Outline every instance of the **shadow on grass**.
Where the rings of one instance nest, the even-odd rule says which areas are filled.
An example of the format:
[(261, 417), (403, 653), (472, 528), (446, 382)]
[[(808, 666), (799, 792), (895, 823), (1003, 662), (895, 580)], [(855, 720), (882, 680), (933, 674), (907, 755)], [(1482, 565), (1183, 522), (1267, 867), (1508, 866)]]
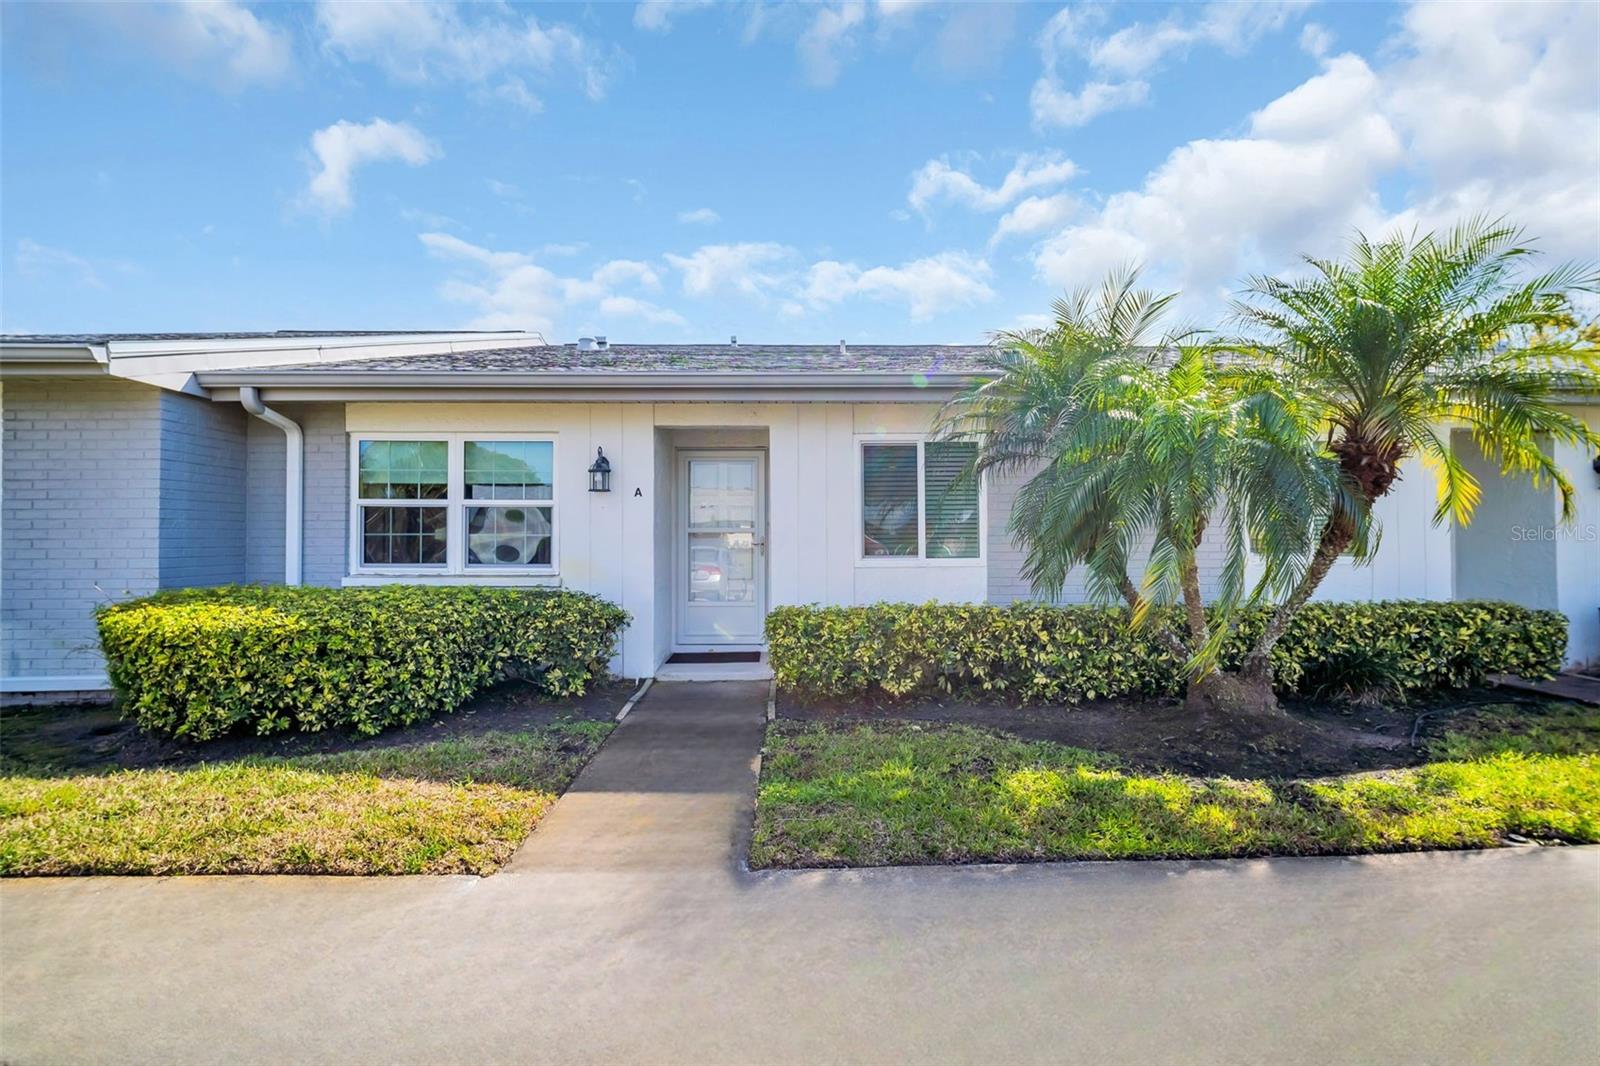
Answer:
[(769, 737), (751, 859), (755, 866), (879, 865), (916, 863), (1341, 854), (1497, 845), (1509, 834), (1576, 842), (1600, 841), (1600, 720), (1574, 707), (1535, 718), (1492, 712), (1475, 718), (1468, 734), (1447, 733), (1437, 742), (1451, 754), (1419, 767), (1298, 780), (1240, 779), (1137, 772), (1107, 755), (954, 726), (883, 723), (833, 727), (779, 725)]

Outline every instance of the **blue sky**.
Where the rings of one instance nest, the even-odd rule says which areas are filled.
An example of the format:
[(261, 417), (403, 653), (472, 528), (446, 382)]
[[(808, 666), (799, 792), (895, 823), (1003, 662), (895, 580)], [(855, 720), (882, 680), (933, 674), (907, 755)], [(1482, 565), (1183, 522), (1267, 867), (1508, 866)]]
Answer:
[(222, 3), (0, 6), (0, 326), (9, 331), (526, 327), (559, 342), (596, 331), (623, 340), (966, 342), (1039, 319), (1056, 295), (1125, 261), (1142, 261), (1154, 283), (1183, 290), (1185, 315), (1209, 324), (1246, 272), (1291, 269), (1297, 252), (1334, 253), (1353, 228), (1436, 227), (1477, 211), (1512, 217), (1561, 258), (1600, 255), (1600, 5), (1159, 4), (1009, 5), (905, 4), (302, 5)]

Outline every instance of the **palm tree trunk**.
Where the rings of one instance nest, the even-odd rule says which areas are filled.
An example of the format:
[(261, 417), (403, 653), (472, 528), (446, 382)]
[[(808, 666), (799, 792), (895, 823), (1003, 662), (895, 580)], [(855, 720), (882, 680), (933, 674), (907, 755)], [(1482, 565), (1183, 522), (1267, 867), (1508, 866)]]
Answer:
[(1241, 665), (1240, 673), (1242, 677), (1253, 682), (1272, 683), (1271, 653), (1293, 618), (1309, 599), (1336, 561), (1348, 548), (1354, 539), (1356, 528), (1353, 519), (1341, 512), (1335, 512), (1325, 525), (1316, 551), (1309, 566), (1291, 594), (1273, 613), (1263, 631)]

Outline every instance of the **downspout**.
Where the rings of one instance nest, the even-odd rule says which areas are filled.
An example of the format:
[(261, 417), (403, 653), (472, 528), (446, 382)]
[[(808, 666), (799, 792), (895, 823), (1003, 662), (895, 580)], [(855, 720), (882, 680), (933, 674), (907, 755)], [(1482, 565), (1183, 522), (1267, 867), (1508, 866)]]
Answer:
[(256, 386), (240, 386), (239, 393), (240, 404), (252, 415), (280, 429), (285, 435), (286, 452), (285, 497), (285, 584), (293, 586), (302, 584), (303, 436), (301, 428), (296, 422), (267, 406), (261, 400)]

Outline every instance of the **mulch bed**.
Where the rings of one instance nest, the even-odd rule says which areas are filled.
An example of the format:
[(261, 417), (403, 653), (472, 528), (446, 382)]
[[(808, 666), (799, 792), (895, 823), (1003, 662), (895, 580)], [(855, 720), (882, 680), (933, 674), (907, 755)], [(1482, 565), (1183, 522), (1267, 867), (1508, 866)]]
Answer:
[(307, 734), (292, 733), (268, 737), (240, 734), (196, 745), (145, 734), (107, 702), (17, 707), (0, 710), (0, 771), (25, 772), (47, 766), (63, 770), (105, 770), (171, 767), (257, 756), (291, 756), (420, 743), (485, 733), (525, 731), (563, 722), (612, 720), (635, 688), (625, 681), (599, 683), (580, 699), (546, 700), (526, 683), (508, 682), (482, 694), (455, 713), (368, 738), (336, 731)]
[(1073, 705), (1017, 706), (1000, 701), (959, 697), (897, 701), (829, 701), (806, 703), (780, 695), (777, 712), (779, 718), (843, 724), (852, 720), (957, 723), (1119, 755), (1135, 768), (1203, 776), (1285, 779), (1414, 766), (1426, 761), (1425, 741), (1444, 731), (1454, 716), (1488, 704), (1544, 705), (1542, 697), (1487, 687), (1456, 692), (1429, 701), (1368, 706), (1293, 701), (1285, 704), (1287, 715), (1271, 720), (1209, 717), (1188, 712), (1177, 700), (1102, 700)]

